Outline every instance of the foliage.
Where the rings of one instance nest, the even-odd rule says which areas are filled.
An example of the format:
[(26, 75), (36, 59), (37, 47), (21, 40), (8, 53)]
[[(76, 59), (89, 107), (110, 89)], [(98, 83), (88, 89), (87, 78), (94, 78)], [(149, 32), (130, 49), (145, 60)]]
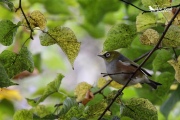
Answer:
[[(0, 56), (0, 87), (3, 91), (0, 91), (0, 119), (6, 119), (2, 110), (8, 111), (6, 105), (10, 107), (10, 113), (6, 116), (13, 116), (14, 120), (35, 119), (41, 120), (45, 119), (74, 120), (97, 119), (128, 120), (130, 119), (157, 120), (161, 112), (165, 119), (172, 118), (171, 113), (174, 107), (180, 100), (179, 95), (180, 88), (179, 84), (180, 80), (180, 59), (179, 55), (180, 51), (179, 47), (180, 43), (179, 14), (175, 14), (180, 6), (178, 2), (166, 0), (145, 0), (129, 2), (122, 0), (79, 0), (75, 1), (69, 0), (29, 0), (25, 2), (21, 1), (0, 0), (1, 10), (2, 12), (0, 22), (0, 45), (5, 46), (5, 50), (1, 51)], [(16, 99), (18, 100), (22, 98), (16, 90), (10, 90), (9, 87), (17, 85), (21, 86), (21, 82), (13, 81), (17, 76), (26, 77), (23, 72), (28, 72), (28, 74), (39, 74), (43, 75), (41, 53), (34, 55), (30, 49), (29, 50), (32, 40), (39, 40), (41, 46), (47, 46), (46, 49), (55, 44), (62, 50), (69, 61), (74, 70), (74, 62), (82, 49), (81, 45), (85, 40), (79, 40), (79, 36), (89, 36), (95, 39), (105, 39), (102, 45), (103, 51), (108, 51), (117, 50), (132, 60), (134, 60), (150, 71), (152, 80), (163, 84), (157, 90), (153, 90), (144, 84), (140, 87), (129, 87), (123, 86), (107, 78), (99, 78), (96, 85), (92, 85), (85, 82), (79, 83), (74, 91), (75, 96), (70, 95), (69, 91), (63, 91), (61, 86), (64, 75), (58, 72), (57, 77), (52, 81), (48, 83), (44, 89), (38, 88), (39, 96), (33, 99), (27, 96), (26, 101), (32, 107), (29, 109), (23, 109), (16, 111), (11, 100)], [(53, 96), (57, 96), (59, 104), (53, 102), (49, 105), (43, 103), (53, 98)], [(41, 10), (35, 10), (35, 5), (43, 9)], [(52, 64), (56, 62), (62, 64), (66, 67), (60, 60), (50, 63)], [(171, 5), (176, 6), (172, 9), (169, 9)], [(141, 61), (137, 60), (141, 55)], [(67, 28), (66, 24), (72, 26)], [(144, 10), (140, 8), (149, 9), (151, 10)], [(46, 57), (54, 56), (50, 54)], [(163, 10), (169, 10), (164, 12)], [(150, 54), (144, 54), (148, 52)], [(179, 117), (177, 114), (175, 117)]]

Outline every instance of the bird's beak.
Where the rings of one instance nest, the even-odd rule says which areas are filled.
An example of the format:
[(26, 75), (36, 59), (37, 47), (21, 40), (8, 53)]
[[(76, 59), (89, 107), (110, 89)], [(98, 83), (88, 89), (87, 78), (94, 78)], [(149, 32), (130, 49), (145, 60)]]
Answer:
[(97, 55), (100, 57), (104, 58), (104, 55)]

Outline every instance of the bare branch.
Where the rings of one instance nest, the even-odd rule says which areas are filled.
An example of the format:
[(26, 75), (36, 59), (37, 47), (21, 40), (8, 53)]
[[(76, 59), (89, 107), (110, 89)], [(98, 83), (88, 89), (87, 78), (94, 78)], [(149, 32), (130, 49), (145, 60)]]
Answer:
[(113, 80), (111, 80), (107, 82), (102, 88), (92, 94), (96, 95), (97, 93), (101, 93), (103, 89), (107, 87)]
[(102, 76), (105, 77), (111, 75), (124, 74), (133, 74), (135, 72), (128, 72), (130, 73), (124, 72), (121, 72), (117, 73), (100, 73), (105, 75)]
[(30, 25), (30, 23), (27, 18), (22, 7), (22, 6), (21, 2), (22, 4), (21, 0), (19, 0), (19, 4), (18, 9), (17, 7), (15, 11), (18, 11), (20, 9), (23, 15), (28, 26), (30, 30), (30, 37), (33, 41), (33, 33), (34, 31)]
[(129, 2), (124, 0), (119, 0), (134, 7), (138, 9), (144, 13), (153, 12), (157, 12), (166, 10), (171, 8), (175, 8), (180, 6), (180, 3), (179, 5), (169, 6), (164, 8), (160, 8), (155, 10), (145, 10), (138, 7)]

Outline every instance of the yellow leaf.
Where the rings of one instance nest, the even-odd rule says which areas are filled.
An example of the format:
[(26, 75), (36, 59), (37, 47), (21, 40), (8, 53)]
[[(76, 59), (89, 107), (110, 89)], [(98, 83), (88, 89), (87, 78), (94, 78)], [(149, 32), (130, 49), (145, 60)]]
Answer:
[(54, 44), (58, 44), (61, 48), (63, 51), (67, 56), (72, 66), (73, 66), (74, 61), (77, 56), (79, 52), (81, 43), (76, 41), (78, 40), (77, 39), (74, 33), (70, 28), (66, 27), (56, 27), (54, 28), (47, 31), (49, 32), (43, 33), (44, 34), (40, 35), (41, 45), (46, 46), (48, 46)]
[(124, 86), (120, 84), (115, 81), (112, 81), (110, 84), (110, 86), (115, 88), (118, 89), (122, 88)]
[(178, 26), (172, 25), (171, 25), (168, 30), (163, 40), (163, 46), (166, 45), (164, 46), (171, 47), (179, 47), (180, 45), (180, 33), (179, 35), (180, 31), (180, 28)]
[[(167, 25), (174, 15), (176, 11), (175, 7), (174, 9), (173, 7), (172, 12), (168, 11), (170, 12), (165, 12), (163, 13), (164, 17), (164, 18), (166, 21), (165, 25), (166, 24)], [(180, 18), (179, 20), (180, 16), (180, 12), (174, 20), (172, 24), (175, 25), (180, 25)]]
[[(46, 26), (46, 19), (42, 13), (40, 11), (36, 10), (37, 11), (33, 11), (30, 15), (31, 16), (27, 16), (27, 18), (29, 22), (31, 27), (33, 28), (38, 27), (42, 30), (44, 30)], [(23, 20), (24, 25), (27, 26), (27, 24), (25, 20)]]
[(77, 101), (78, 102), (83, 100), (85, 98), (86, 94), (92, 86), (92, 85), (89, 84), (85, 82), (83, 82), (79, 83), (76, 87), (74, 92), (75, 96), (77, 96), (76, 102)]
[(98, 79), (97, 86), (98, 88), (102, 88), (107, 82), (107, 80), (103, 77), (102, 77)]
[(17, 100), (21, 100), (22, 98), (19, 92), (20, 91), (14, 90), (3, 88), (1, 88), (0, 91), (0, 100), (4, 99), (11, 100), (15, 100), (13, 99)]
[(141, 35), (140, 39), (142, 43), (142, 44), (149, 45), (153, 45), (157, 44), (157, 43), (159, 39), (159, 34), (156, 30), (152, 29), (148, 29)]
[(140, 32), (146, 30), (147, 28), (154, 27), (158, 24), (156, 24), (157, 19), (156, 15), (152, 13), (143, 13), (145, 14), (140, 13), (136, 18), (136, 24), (137, 32)]
[(66, 54), (72, 66), (73, 66), (73, 64), (75, 60), (75, 59), (77, 56), (79, 52), (81, 43), (72, 41), (71, 42), (69, 41), (66, 41), (62, 42), (58, 43), (58, 44)]
[(175, 78), (180, 84), (180, 55), (177, 60), (178, 61), (174, 60), (169, 60), (168, 62), (172, 67), (173, 65), (173, 67), (175, 71)]

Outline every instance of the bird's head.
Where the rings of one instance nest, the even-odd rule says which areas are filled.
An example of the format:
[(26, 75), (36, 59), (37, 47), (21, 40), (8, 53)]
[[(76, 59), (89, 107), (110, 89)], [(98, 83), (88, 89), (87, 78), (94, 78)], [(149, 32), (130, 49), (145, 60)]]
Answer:
[(106, 62), (110, 62), (114, 60), (119, 58), (120, 54), (119, 52), (115, 51), (111, 51), (107, 52), (102, 55), (97, 55), (103, 58)]

